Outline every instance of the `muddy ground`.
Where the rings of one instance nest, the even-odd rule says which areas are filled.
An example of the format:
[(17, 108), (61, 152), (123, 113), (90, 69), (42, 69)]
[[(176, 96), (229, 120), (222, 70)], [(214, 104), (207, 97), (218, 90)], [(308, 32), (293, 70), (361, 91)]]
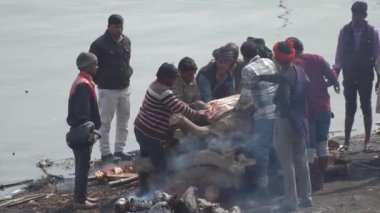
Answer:
[[(371, 152), (362, 152), (363, 142), (363, 136), (357, 135), (352, 140), (351, 151), (345, 156), (353, 162), (347, 166), (341, 165), (330, 165), (324, 190), (313, 194), (314, 207), (300, 210), (296, 212), (313, 212), (317, 213), (328, 212), (351, 212), (356, 213), (367, 212), (380, 213), (380, 162), (379, 158), (380, 144), (380, 136), (373, 135), (370, 146)], [(0, 208), (0, 212), (73, 212), (72, 205), (72, 194), (69, 187), (62, 187), (66, 184), (62, 184), (47, 183), (42, 181), (39, 187), (33, 187), (22, 193), (15, 196), (15, 198), (36, 194), (48, 195), (42, 198), (10, 207)], [(132, 194), (136, 191), (137, 186), (124, 185), (115, 187), (110, 187), (105, 184), (100, 184), (97, 182), (90, 182), (88, 190), (90, 195), (98, 196), (101, 200), (99, 209), (76, 212), (112, 212), (115, 201), (119, 198), (128, 194)], [(280, 201), (282, 197), (276, 197), (258, 204), (254, 204), (249, 208), (242, 208), (242, 212), (271, 212)], [(343, 142), (342, 137), (336, 137), (332, 139), (342, 144)], [(67, 185), (72, 185), (72, 179), (65, 179)]]

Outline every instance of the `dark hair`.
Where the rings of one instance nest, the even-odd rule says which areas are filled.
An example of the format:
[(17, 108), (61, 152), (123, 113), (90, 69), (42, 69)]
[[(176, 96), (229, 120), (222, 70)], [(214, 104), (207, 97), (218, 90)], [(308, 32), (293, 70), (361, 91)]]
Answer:
[(189, 71), (196, 71), (198, 69), (196, 64), (194, 60), (192, 58), (188, 57), (185, 57), (181, 59), (178, 65), (178, 69), (180, 72)]
[(175, 78), (177, 75), (178, 71), (176, 67), (172, 64), (166, 63), (165, 61), (159, 68), (156, 74), (156, 77), (159, 79), (166, 78), (164, 77), (171, 78)]
[(278, 50), (282, 53), (289, 54), (291, 54), (292, 50), (292, 47), (287, 42), (283, 41), (279, 42)]
[(273, 59), (273, 53), (271, 49), (266, 46), (265, 41), (263, 38), (257, 38), (249, 36), (250, 37), (247, 37), (246, 41), (255, 43), (257, 49), (258, 55), (262, 58), (266, 58)]
[(360, 14), (365, 15), (367, 14), (367, 9), (368, 7), (366, 2), (361, 1), (357, 1), (355, 2), (354, 2), (351, 8), (352, 13)]
[(258, 55), (258, 50), (255, 43), (251, 41), (246, 41), (241, 45), (240, 50), (244, 58), (249, 59), (251, 59), (257, 55)]
[(296, 37), (290, 37), (285, 40), (289, 40), (293, 41), (295, 50), (296, 50), (297, 54), (299, 54), (303, 52), (304, 48), (303, 43)]
[(113, 14), (109, 16), (108, 21), (108, 25), (117, 24), (123, 24), (124, 21), (122, 16), (117, 14)]

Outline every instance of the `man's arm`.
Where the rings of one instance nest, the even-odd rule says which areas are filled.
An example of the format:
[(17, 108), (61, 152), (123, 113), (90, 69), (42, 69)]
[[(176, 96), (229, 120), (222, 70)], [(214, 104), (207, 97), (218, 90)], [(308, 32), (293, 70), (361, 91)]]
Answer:
[(248, 68), (244, 68), (242, 71), (241, 90), (241, 94), (239, 99), (235, 107), (236, 111), (237, 110), (243, 109), (250, 105), (254, 103), (254, 99), (252, 93), (252, 91), (256, 75), (252, 72), (250, 72)]
[[(100, 46), (97, 41), (94, 41), (91, 45), (89, 51), (90, 52), (96, 55), (98, 60), (98, 64), (102, 63), (101, 62), (102, 56), (102, 51)], [(97, 85), (98, 81), (98, 77), (97, 79), (98, 76), (96, 75), (94, 77), (93, 75), (93, 80)], [(98, 69), (98, 72), (102, 70)]]
[(327, 80), (327, 87), (332, 86), (332, 84), (335, 88), (336, 86), (339, 87), (339, 82), (337, 76), (337, 74), (330, 68), (330, 64), (325, 60), (321, 57), (321, 69), (323, 73), (324, 78)]
[(380, 56), (379, 56), (376, 61), (375, 65), (375, 69), (378, 75), (380, 75)]
[(90, 104), (91, 97), (91, 93), (90, 89), (88, 85), (82, 83), (82, 84), (77, 85), (75, 93), (73, 99), (74, 97), (73, 111), (77, 121), (78, 126), (79, 125), (91, 120), (91, 102)]
[(373, 38), (374, 36), (374, 42), (373, 57), (375, 61), (375, 67), (374, 67), (376, 72), (377, 80), (375, 86), (375, 91), (378, 92), (379, 80), (379, 65), (380, 49), (379, 34), (377, 30), (375, 29), (374, 28), (374, 33)]
[(181, 89), (180, 78), (179, 80), (180, 76), (177, 76), (175, 81), (172, 87), (172, 90), (174, 94), (178, 99), (183, 100), (181, 95), (181, 91), (182, 87)]
[(374, 50), (373, 54), (374, 60), (377, 60), (379, 58), (380, 54), (380, 47), (379, 34), (377, 30), (375, 28), (374, 33), (374, 47), (373, 52)]
[(261, 81), (266, 81), (274, 83), (279, 84), (284, 80), (282, 76), (278, 74), (273, 74), (271, 75), (263, 75), (257, 76), (258, 80)]
[(193, 109), (187, 104), (184, 102), (180, 100), (172, 93), (171, 93), (162, 99), (162, 103), (169, 108), (172, 113), (175, 114), (179, 113), (183, 115), (193, 121), (195, 121), (201, 118), (202, 115), (205, 119), (206, 117), (205, 113), (202, 113)]
[(197, 83), (201, 96), (202, 101), (206, 102), (206, 103), (210, 101), (212, 99), (211, 86), (209, 80), (202, 74), (198, 74), (197, 79)]
[(337, 76), (339, 76), (339, 74), (342, 68), (343, 58), (343, 29), (341, 29), (339, 34), (337, 47), (336, 51), (335, 60), (335, 65), (333, 65), (333, 68)]

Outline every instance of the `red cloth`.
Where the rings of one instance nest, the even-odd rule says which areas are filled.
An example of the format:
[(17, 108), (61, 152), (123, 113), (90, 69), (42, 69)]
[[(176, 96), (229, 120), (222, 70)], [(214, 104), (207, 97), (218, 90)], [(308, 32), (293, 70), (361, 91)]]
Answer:
[(75, 92), (76, 86), (82, 83), (86, 83), (90, 88), (92, 97), (96, 99), (94, 100), (97, 100), (95, 89), (95, 85), (92, 78), (89, 74), (82, 71), (81, 70), (77, 77), (73, 83), (70, 91), (70, 95), (73, 95)]
[(326, 80), (332, 83), (337, 82), (337, 77), (334, 71), (330, 67), (330, 66), (321, 56), (314, 54), (303, 54), (294, 60), (294, 63), (300, 65), (304, 70), (308, 76), (310, 80), (308, 88), (308, 98), (309, 114), (316, 114), (322, 112), (331, 111), (330, 101), (330, 97), (328, 92)]

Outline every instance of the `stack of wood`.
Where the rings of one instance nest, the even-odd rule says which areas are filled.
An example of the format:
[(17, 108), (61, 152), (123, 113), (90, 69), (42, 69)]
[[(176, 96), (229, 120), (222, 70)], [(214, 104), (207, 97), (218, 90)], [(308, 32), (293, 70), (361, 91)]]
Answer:
[[(171, 180), (178, 180), (177, 186), (182, 182), (185, 186), (194, 185), (214, 185), (223, 188), (240, 188), (242, 181), (242, 177), (244, 174), (247, 166), (254, 166), (255, 160), (247, 158), (241, 151), (242, 147), (248, 147), (247, 143), (253, 143), (249, 136), (251, 116), (246, 113), (242, 114), (233, 110), (239, 99), (239, 94), (225, 98), (214, 100), (208, 103), (206, 111), (210, 122), (209, 126), (198, 126), (185, 117), (179, 114), (173, 116), (170, 120), (170, 125), (176, 130), (175, 135), (179, 141), (179, 145), (171, 151), (168, 169), (171, 176)], [(138, 170), (148, 170), (149, 162), (140, 159), (135, 162), (139, 166)], [(242, 139), (236, 140), (231, 136), (238, 133)], [(186, 152), (180, 149), (186, 147)]]

